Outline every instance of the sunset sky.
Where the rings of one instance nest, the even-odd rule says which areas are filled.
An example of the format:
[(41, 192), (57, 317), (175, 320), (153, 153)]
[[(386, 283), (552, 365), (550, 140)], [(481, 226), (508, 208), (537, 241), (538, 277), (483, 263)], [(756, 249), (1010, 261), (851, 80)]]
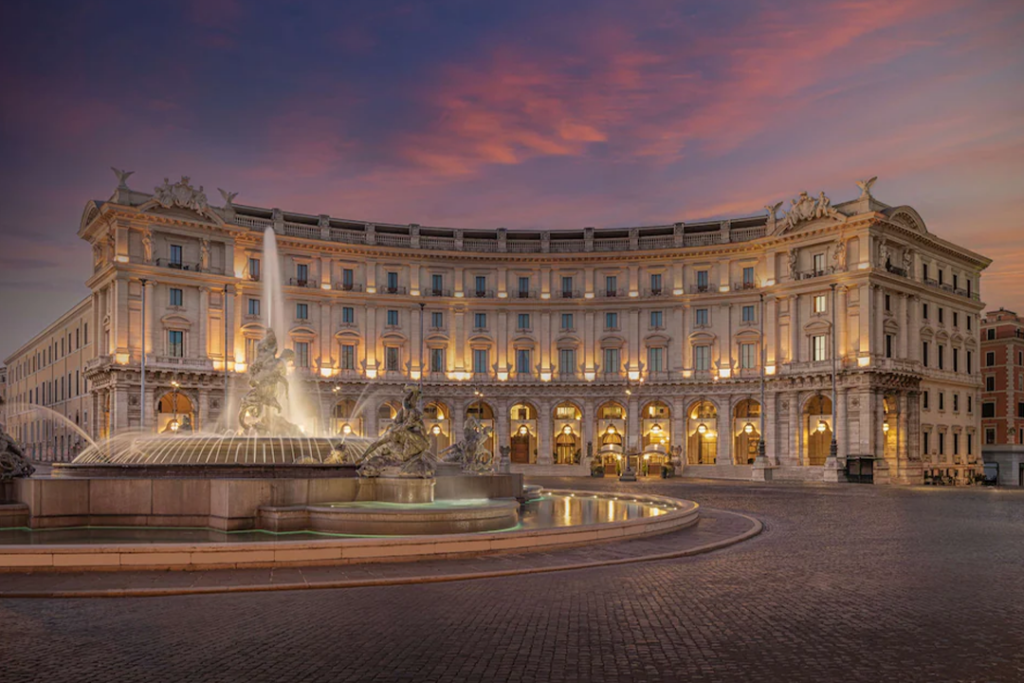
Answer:
[(873, 194), (884, 203), (914, 205), (934, 233), (996, 259), (981, 281), (984, 302), (1024, 312), (1024, 2), (932, 0), (670, 2), (575, 0), (368, 2), (75, 2), (7, 0), (0, 15), (0, 168), (4, 206), (0, 216), (0, 359), (85, 295), (90, 251), (75, 235), (85, 201), (108, 198), (116, 184), (110, 165), (136, 171), (129, 186), (148, 192), (165, 177), (189, 176), (219, 205), (218, 187), (240, 192), (235, 202), (369, 220), (461, 227), (572, 228), (656, 223), (762, 213), (764, 204), (823, 189), (837, 203), (857, 196), (856, 180), (878, 175)]

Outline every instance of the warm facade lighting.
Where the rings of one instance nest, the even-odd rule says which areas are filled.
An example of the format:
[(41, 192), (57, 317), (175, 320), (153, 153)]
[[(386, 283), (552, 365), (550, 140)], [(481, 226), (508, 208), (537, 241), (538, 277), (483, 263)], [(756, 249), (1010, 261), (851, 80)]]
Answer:
[(890, 429), (890, 425), (886, 422), (887, 423), (883, 423), (882, 429), (884, 430), (882, 431), (887, 433)]
[(636, 381), (638, 380), (640, 376), (640, 372), (638, 371), (629, 371), (627, 374), (629, 379), (632, 381)]
[(432, 435), (437, 436), (441, 434), (441, 428), (439, 425), (435, 424), (431, 429)]
[(869, 356), (858, 357), (858, 367), (866, 367), (870, 365), (871, 360)]
[(629, 292), (629, 297), (633, 298), (637, 298), (639, 296), (639, 292), (634, 290)]
[(246, 372), (247, 368), (247, 364), (243, 362), (235, 361), (234, 367), (234, 371), (238, 373), (242, 373)]
[(331, 377), (334, 373), (333, 369), (329, 367), (320, 367), (320, 373), (322, 377), (327, 378)]
[(743, 431), (747, 434), (749, 435), (749, 434), (753, 433), (754, 429), (753, 424), (748, 422), (744, 427)]
[(707, 433), (708, 429), (706, 425), (704, 423), (700, 423), (697, 428), (697, 432), (702, 435), (706, 433)]
[(524, 436), (526, 436), (528, 432), (529, 431), (527, 426), (525, 425), (521, 425), (518, 430), (519, 435)]
[(546, 293), (541, 293), (541, 297), (539, 298), (546, 300), (550, 299), (551, 296), (550, 293), (544, 292)]
[(499, 292), (498, 294), (498, 298), (504, 299), (508, 297), (508, 296), (507, 292)]
[(351, 434), (352, 430), (351, 426), (347, 423), (342, 426), (341, 431), (344, 435), (348, 435)]
[(593, 292), (587, 292), (583, 295), (585, 299), (591, 299), (595, 298), (595, 296)]
[(552, 376), (552, 372), (541, 372), (540, 375), (540, 379), (545, 382), (547, 382), (551, 381)]
[(327, 282), (325, 282), (321, 284), (321, 289), (326, 290), (331, 290), (331, 283)]
[(569, 425), (565, 425), (562, 430), (563, 434), (568, 435), (572, 434), (572, 430), (570, 426)]
[(370, 294), (372, 294), (376, 293), (377, 289), (375, 286), (369, 285), (366, 288), (366, 292)]
[(376, 368), (366, 368), (365, 373), (367, 378), (372, 379), (376, 378), (377, 372)]
[(719, 290), (721, 292), (729, 292), (731, 288), (727, 285), (720, 285)]
[(615, 435), (617, 432), (616, 427), (613, 425), (609, 425), (607, 428), (606, 433), (611, 435)]
[(588, 372), (584, 372), (584, 377), (586, 381), (591, 382), (595, 380), (596, 378), (596, 373), (592, 371), (586, 371)]
[(726, 379), (730, 378), (731, 374), (731, 368), (719, 368), (719, 377)]
[(118, 255), (116, 258), (117, 262), (122, 263), (128, 263), (130, 258), (126, 255)]
[(682, 295), (684, 294), (684, 290), (680, 288), (677, 288), (673, 290), (673, 295), (678, 296)]
[(776, 372), (776, 366), (774, 365), (766, 365), (765, 368), (765, 374), (768, 375), (774, 375)]
[(115, 360), (117, 364), (122, 365), (126, 365), (129, 363), (130, 357), (128, 353), (117, 353), (115, 356)]
[(823, 433), (826, 431), (827, 427), (827, 423), (823, 420), (819, 420), (818, 424), (817, 425), (817, 430), (819, 433)]

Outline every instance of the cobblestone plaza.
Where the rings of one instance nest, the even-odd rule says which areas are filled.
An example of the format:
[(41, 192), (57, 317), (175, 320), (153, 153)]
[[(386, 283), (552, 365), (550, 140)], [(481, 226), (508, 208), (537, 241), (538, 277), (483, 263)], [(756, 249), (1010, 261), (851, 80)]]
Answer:
[[(616, 681), (702, 680), (873, 681), (1020, 681), (1024, 675), (1024, 623), (1018, 610), (1024, 598), (1020, 567), (1024, 565), (1024, 497), (1017, 491), (691, 482), (645, 481), (628, 489), (699, 500), (704, 507), (748, 513), (765, 523), (763, 534), (727, 549), (689, 558), (494, 579), (350, 589), (111, 599), (10, 599), (0, 601), (0, 619), (6, 633), (0, 643), (5, 681), (357, 681), (361, 680)], [(619, 482), (574, 480), (573, 487), (621, 491)], [(57, 584), (67, 590), (80, 579), (63, 574)], [(527, 560), (527, 555), (506, 557), (508, 567)], [(566, 480), (539, 480), (539, 484), (564, 485)], [(405, 564), (400, 571), (416, 573), (416, 564)]]

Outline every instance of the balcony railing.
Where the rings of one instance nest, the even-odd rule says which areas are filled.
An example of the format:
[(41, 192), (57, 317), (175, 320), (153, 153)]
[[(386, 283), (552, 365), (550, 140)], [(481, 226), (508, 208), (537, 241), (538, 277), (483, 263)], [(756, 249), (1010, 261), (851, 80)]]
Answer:
[(585, 251), (585, 240), (579, 239), (574, 240), (554, 240), (550, 242), (550, 252), (555, 253), (575, 253)]
[(709, 284), (705, 285), (701, 284), (691, 286), (690, 290), (691, 294), (704, 294), (716, 292), (716, 288)]
[(424, 290), (424, 295), (430, 297), (452, 297), (452, 290), (444, 288), (428, 288)]
[(798, 271), (795, 279), (800, 280), (810, 279), (822, 277), (828, 274), (828, 271), (823, 269), (818, 270), (812, 269), (813, 270)]
[(732, 229), (729, 234), (729, 238), (731, 242), (743, 242), (761, 238), (766, 235), (766, 227), (763, 226), (748, 228)]
[(485, 298), (489, 299), (495, 297), (495, 293), (494, 290), (486, 289), (481, 290), (477, 289), (467, 291), (467, 296), (471, 298)]
[(669, 294), (669, 291), (663, 288), (648, 288), (642, 291), (645, 298), (659, 297), (666, 296)]
[(319, 284), (317, 281), (309, 279), (290, 278), (288, 284), (295, 287), (315, 289), (319, 288)]
[(625, 298), (629, 295), (626, 289), (622, 288), (623, 289), (602, 289), (595, 292), (597, 298)]
[(885, 268), (887, 272), (903, 277), (909, 277), (908, 272), (906, 269), (899, 267), (887, 262)]
[(211, 359), (156, 355), (147, 357), (147, 366), (202, 370), (213, 370), (213, 362)]
[(578, 299), (582, 298), (582, 293), (578, 290), (559, 290), (555, 296), (561, 299)]
[(542, 251), (541, 241), (521, 240), (507, 240), (507, 251), (514, 253), (538, 253)]
[(457, 246), (456, 238), (451, 237), (422, 236), (419, 241), (420, 247), (424, 249), (443, 250), (456, 250)]
[(198, 272), (202, 272), (198, 263), (190, 263), (179, 261), (175, 261), (168, 259), (159, 258), (154, 261), (156, 266), (178, 270)]
[(382, 293), (386, 294), (403, 295), (407, 293), (407, 288), (403, 286), (382, 286), (379, 291)]
[(383, 246), (404, 247), (411, 247), (411, 236), (407, 235), (383, 233), (376, 233), (376, 243)]
[(350, 283), (340, 282), (342, 283), (335, 282), (333, 285), (333, 289), (340, 291), (359, 292), (363, 292), (363, 285), (358, 283)]
[(738, 282), (733, 282), (733, 290), (737, 291), (748, 290), (754, 290), (758, 288), (757, 282), (753, 281), (742, 281)]
[(538, 294), (537, 290), (516, 290), (511, 296), (511, 298), (522, 299), (534, 299), (538, 298)]

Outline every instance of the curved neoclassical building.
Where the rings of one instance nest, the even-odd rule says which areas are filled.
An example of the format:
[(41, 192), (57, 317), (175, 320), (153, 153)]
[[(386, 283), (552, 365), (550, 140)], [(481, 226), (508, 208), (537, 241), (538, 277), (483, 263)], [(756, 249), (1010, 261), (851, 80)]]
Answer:
[[(642, 473), (655, 474), (666, 459), (676, 459), (684, 475), (750, 478), (761, 434), (773, 478), (822, 479), (834, 429), (840, 462), (873, 469), (875, 482), (913, 483), (938, 472), (963, 478), (980, 466), (979, 351), (980, 275), (990, 260), (932, 234), (914, 208), (884, 204), (871, 196), (868, 182), (857, 199), (834, 205), (822, 194), (795, 198), (785, 214), (629, 228), (531, 232), (441, 228), (373, 223), (232, 204), (215, 209), (184, 179), (147, 194), (119, 187), (109, 201), (88, 202), (78, 234), (93, 246), (92, 323), (98, 347), (87, 368), (96, 434), (127, 429), (166, 430), (170, 412), (196, 429), (213, 428), (226, 408), (225, 387), (240, 387), (246, 365), (267, 323), (261, 281), (268, 276), (262, 247), (265, 231), (274, 230), (282, 264), (286, 336), (324, 429), (374, 436), (387, 424), (405, 382), (423, 381), (431, 430), (439, 448), (459, 437), (466, 416), (475, 413), (494, 427), (493, 448), (507, 446), (514, 467), (524, 471), (586, 474), (592, 457), (615, 469), (628, 456)], [(140, 402), (140, 357), (147, 357), (146, 397)], [(836, 421), (832, 403), (833, 347), (837, 368)]]

